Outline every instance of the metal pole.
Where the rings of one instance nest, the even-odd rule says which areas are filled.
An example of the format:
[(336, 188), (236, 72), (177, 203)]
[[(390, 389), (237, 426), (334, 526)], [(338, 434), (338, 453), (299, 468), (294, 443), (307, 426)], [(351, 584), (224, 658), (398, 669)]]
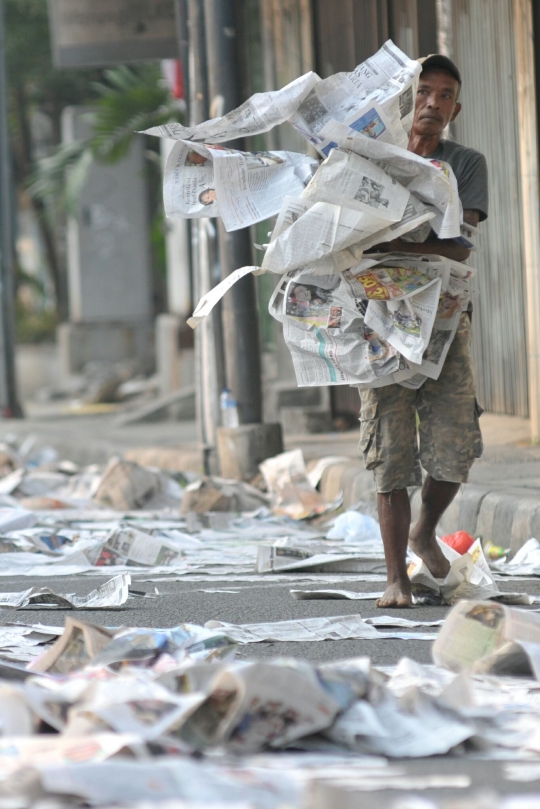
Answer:
[[(223, 300), (223, 329), (227, 381), (236, 398), (241, 423), (260, 423), (262, 419), (261, 365), (257, 306), (254, 276), (249, 275), (234, 285)], [(241, 104), (240, 78), (237, 34), (238, 30), (235, 0), (204, 0), (209, 89), (212, 108), (219, 114), (225, 113)], [(218, 225), (221, 272), (223, 278), (238, 268), (252, 263), (251, 242), (249, 228), (228, 233), (219, 219)]]
[(0, 407), (1, 415), (6, 418), (21, 418), (23, 413), (17, 397), (15, 367), (14, 300), (14, 246), (12, 216), (11, 154), (10, 150), (8, 124), (5, 34), (4, 0), (0, 0)]
[(189, 90), (190, 86), (189, 73), (189, 39), (188, 16), (187, 0), (175, 0), (176, 33), (178, 45), (178, 57), (182, 66), (182, 72), (185, 94), (185, 100), (188, 117), (189, 115)]
[[(219, 397), (224, 381), (223, 345), (220, 314), (220, 310), (216, 310), (195, 331), (196, 370), (197, 378), (197, 406), (200, 437), (204, 448), (205, 470), (209, 475), (218, 471), (216, 444), (216, 430), (220, 422)], [(194, 125), (208, 119), (207, 76), (203, 0), (187, 0), (189, 39), (189, 98), (190, 124)], [(211, 222), (207, 219), (197, 219), (192, 222), (192, 253), (195, 301), (197, 301), (214, 286), (212, 255), (214, 251)]]

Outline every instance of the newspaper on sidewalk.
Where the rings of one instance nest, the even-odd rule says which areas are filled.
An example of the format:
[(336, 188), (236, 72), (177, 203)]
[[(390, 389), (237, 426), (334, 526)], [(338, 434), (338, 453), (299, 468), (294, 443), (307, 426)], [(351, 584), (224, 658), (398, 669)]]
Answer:
[(299, 572), (303, 571), (315, 573), (360, 573), (365, 571), (365, 558), (372, 558), (356, 552), (339, 552), (335, 547), (318, 551), (295, 542), (284, 544), (278, 541), (271, 546), (261, 545), (258, 549), (255, 570), (259, 573), (278, 573)]
[(537, 614), (491, 602), (475, 601), (463, 601), (455, 606), (447, 617), (433, 648), (433, 658), (436, 664), (457, 671), (471, 670), (479, 673), (518, 676), (530, 676), (540, 680), (540, 618)]
[[(286, 665), (277, 661), (250, 663), (235, 669), (224, 667), (211, 684), (207, 699), (185, 722), (180, 732), (180, 738), (197, 750), (225, 743), (228, 749), (235, 753), (248, 752), (265, 747), (281, 747), (303, 736), (328, 728), (342, 707), (330, 690), (324, 689), (324, 679), (317, 677), (310, 664), (288, 661)], [(352, 692), (348, 691), (348, 703), (353, 699)]]
[(172, 542), (160, 537), (156, 537), (131, 527), (121, 526), (111, 533), (103, 544), (87, 549), (86, 554), (95, 567), (106, 567), (119, 565), (138, 566), (171, 566), (181, 559), (183, 551)]
[(177, 483), (156, 469), (151, 469), (114, 456), (109, 462), (98, 483), (93, 495), (94, 502), (102, 506), (112, 508), (121, 511), (144, 507), (154, 509), (179, 506), (182, 496), (182, 489)]
[(383, 595), (383, 591), (377, 592), (361, 592), (345, 590), (329, 589), (303, 590), (301, 589), (293, 589), (289, 591), (295, 600), (375, 600), (379, 598)]
[(540, 576), (540, 543), (536, 538), (531, 538), (510, 558), (506, 558), (492, 563), (493, 568), (500, 574), (507, 576)]
[(383, 692), (380, 697), (367, 701), (359, 700), (343, 713), (325, 734), (329, 739), (359, 752), (380, 754), (393, 758), (412, 758), (443, 754), (475, 734), (474, 724), (441, 703), (416, 689), (411, 689), (397, 701), (393, 696)]
[(0, 773), (4, 778), (11, 772), (24, 768), (69, 765), (74, 762), (90, 765), (103, 762), (122, 751), (129, 751), (131, 747), (139, 745), (139, 738), (135, 734), (97, 733), (89, 737), (85, 735), (76, 737), (55, 736), (52, 744), (50, 735), (20, 736), (16, 735), (0, 738)]
[(298, 449), (287, 452), (266, 460), (259, 466), (271, 496), (273, 512), (278, 515), (284, 515), (298, 520), (319, 515), (327, 511), (332, 507), (311, 484), (308, 478), (302, 451)]

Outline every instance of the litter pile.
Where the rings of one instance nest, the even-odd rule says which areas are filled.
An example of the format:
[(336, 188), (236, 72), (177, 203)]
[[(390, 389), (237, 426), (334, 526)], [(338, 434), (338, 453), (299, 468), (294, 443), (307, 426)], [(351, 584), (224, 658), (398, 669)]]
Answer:
[[(458, 603), (445, 622), (383, 615), (362, 618), (361, 613), (238, 625), (215, 618), (202, 626), (190, 623), (162, 629), (124, 626), (129, 599), (160, 598), (159, 590), (138, 589), (137, 580), (222, 582), (277, 581), (289, 583), (291, 608), (296, 599), (374, 599), (378, 594), (345, 589), (360, 581), (384, 581), (383, 547), (377, 521), (355, 509), (340, 513), (339, 503), (327, 503), (316, 488), (324, 460), (308, 471), (298, 450), (265, 461), (262, 470), (266, 491), (248, 484), (187, 474), (176, 477), (116, 457), (104, 468), (81, 468), (57, 458), (54, 450), (6, 438), (0, 448), (0, 577), (112, 576), (96, 588), (89, 582), (86, 596), (58, 587), (31, 586), (0, 594), (0, 606), (9, 620), (0, 631), (0, 803), (25, 807), (52, 800), (55, 806), (164, 806), (173, 800), (176, 806), (331, 807), (343, 803), (341, 794), (355, 794), (355, 805), (368, 807), (371, 793), (385, 789), (399, 798), (402, 791), (470, 790), (471, 775), (446, 771), (441, 762), (474, 758), (479, 769), (503, 758), (503, 779), (517, 781), (540, 778), (539, 739), (540, 617), (507, 605), (535, 603), (535, 597), (499, 591), (497, 582), (534, 569), (538, 544), (534, 539), (519, 556), (489, 565), (478, 540), (463, 554), (442, 543), (452, 567), (445, 581), (434, 580), (412, 554), (410, 572), (416, 600), (421, 603)], [(295, 643), (349, 641), (392, 645), (396, 640), (432, 643), (435, 666), (423, 666), (405, 658), (395, 668), (375, 668), (366, 656), (317, 665), (294, 658)], [(16, 620), (18, 610), (69, 609), (64, 628)], [(293, 656), (249, 661), (252, 644), (286, 642)], [(109, 611), (105, 627), (80, 620), (81, 610)], [(414, 760), (438, 755), (428, 772), (412, 772)]]
[[(238, 625), (215, 618), (204, 626), (186, 623), (163, 629), (122, 626), (130, 598), (160, 598), (159, 591), (140, 591), (131, 580), (220, 582), (287, 581), (292, 599), (374, 599), (378, 594), (346, 590), (347, 583), (384, 580), (383, 550), (378, 522), (359, 511), (336, 512), (339, 503), (326, 503), (316, 488), (324, 460), (308, 473), (299, 450), (265, 461), (262, 470), (267, 491), (244, 483), (184, 474), (176, 480), (163, 472), (115, 458), (104, 468), (81, 468), (57, 458), (53, 450), (18, 443), (11, 437), (1, 445), (0, 576), (113, 576), (83, 596), (64, 588), (33, 586), (0, 595), (0, 609), (70, 609), (64, 629), (42, 623), (7, 623), (0, 633), (0, 800), (27, 807), (49, 798), (59, 805), (129, 806), (174, 800), (176, 805), (252, 806), (266, 808), (336, 805), (336, 789), (359, 794), (357, 806), (374, 791), (427, 790), (470, 789), (471, 776), (444, 770), (440, 764), (418, 775), (407, 768), (426, 756), (474, 757), (479, 767), (503, 757), (506, 780), (537, 778), (540, 658), (540, 617), (507, 605), (534, 603), (533, 596), (500, 592), (497, 582), (520, 572), (532, 573), (537, 542), (511, 560), (488, 564), (478, 539), (462, 554), (442, 543), (452, 569), (444, 581), (435, 580), (412, 554), (410, 572), (416, 600), (422, 603), (458, 603), (445, 622), (386, 615), (362, 618), (361, 613)], [(249, 661), (252, 644), (314, 642), (395, 643), (395, 639), (433, 644), (434, 666), (422, 666), (406, 658), (391, 669), (374, 668), (366, 656), (317, 665), (291, 657)], [(79, 620), (82, 609), (118, 610), (116, 626), (99, 626)]]
[[(463, 311), (467, 309), (472, 268), (443, 257), (390, 252), (383, 246), (399, 238), (422, 244), (432, 232), (472, 249), (475, 229), (463, 224), (456, 179), (449, 164), (419, 156), (407, 150), (421, 64), (410, 59), (389, 39), (379, 51), (349, 73), (338, 73), (323, 80), (311, 71), (277, 91), (256, 94), (225, 116), (188, 127), (173, 123), (149, 129), (147, 134), (176, 140), (166, 164), (164, 183), (165, 212), (168, 216), (188, 218), (220, 216), (227, 231), (237, 230), (278, 215), (260, 267), (241, 267), (202, 297), (189, 323), (194, 328), (237, 280), (249, 274), (269, 272), (282, 276), (268, 307), (273, 317), (281, 322), (300, 386), (358, 384), (371, 387), (397, 383), (418, 389), (428, 377), (437, 380)], [(235, 138), (263, 133), (287, 121), (324, 158), (321, 164), (306, 154), (268, 151), (243, 152), (218, 145)], [(382, 253), (369, 255), (365, 252), (378, 246)]]
[[(432, 772), (414, 777), (388, 761), (450, 754), (483, 760), (505, 758), (505, 777), (513, 781), (527, 776), (515, 762), (527, 758), (533, 771), (540, 754), (538, 680), (481, 675), (464, 663), (472, 638), (460, 621), (475, 622), (484, 633), (484, 647), (494, 646), (495, 615), (505, 616), (505, 638), (510, 642), (520, 620), (526, 621), (540, 649), (540, 617), (481, 602), (462, 602), (451, 614), (435, 647), (435, 660), (442, 652), (459, 658), (461, 674), (439, 666), (423, 666), (405, 658), (393, 669), (376, 669), (365, 656), (316, 666), (293, 658), (253, 662), (235, 662), (236, 641), (249, 642), (228, 625), (204, 628), (187, 624), (168, 629), (125, 628), (114, 630), (67, 618), (64, 631), (44, 626), (13, 626), (12, 631), (32, 643), (55, 640), (28, 668), (24, 681), (0, 683), (0, 801), (16, 795), (20, 806), (30, 806), (40, 797), (54, 798), (56, 805), (131, 805), (173, 799), (208, 805), (249, 805), (266, 809), (319, 805), (314, 797), (328, 786), (367, 793), (382, 789), (469, 788), (469, 776)], [(24, 674), (13, 668), (13, 678)]]

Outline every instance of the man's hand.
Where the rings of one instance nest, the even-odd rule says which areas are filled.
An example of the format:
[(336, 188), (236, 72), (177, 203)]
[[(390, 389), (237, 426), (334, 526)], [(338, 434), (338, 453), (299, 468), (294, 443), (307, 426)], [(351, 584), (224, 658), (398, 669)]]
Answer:
[(408, 242), (401, 239), (396, 239), (390, 242), (386, 242), (375, 246), (371, 251), (378, 252), (403, 252), (423, 255), (424, 254), (439, 255), (455, 261), (463, 262), (467, 260), (471, 251), (467, 248), (457, 243), (451, 239), (435, 239), (419, 243), (413, 242)]
[[(369, 252), (407, 252), (405, 253), (440, 255), (455, 261), (463, 262), (467, 260), (470, 254), (471, 250), (457, 243), (452, 239), (438, 239), (434, 234), (426, 241), (421, 243), (409, 242), (398, 238), (391, 241), (382, 243), (373, 247)], [(463, 213), (463, 218), (466, 223), (476, 227), (479, 221), (479, 211), (467, 209)]]

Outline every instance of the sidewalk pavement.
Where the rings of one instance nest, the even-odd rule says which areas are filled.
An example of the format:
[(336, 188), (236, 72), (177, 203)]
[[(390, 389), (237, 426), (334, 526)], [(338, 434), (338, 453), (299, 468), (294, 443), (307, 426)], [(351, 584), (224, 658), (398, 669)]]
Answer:
[[(484, 414), (481, 421), (485, 447), (485, 454), (472, 468), (469, 484), (463, 487), (441, 522), (440, 531), (447, 533), (462, 529), (491, 540), (496, 544), (516, 550), (533, 535), (540, 539), (540, 446), (531, 446), (529, 440), (530, 428), (527, 420), (516, 417)], [(147, 423), (119, 426), (116, 414), (73, 416), (46, 414), (35, 414), (30, 419), (4, 421), (4, 431), (35, 436), (37, 443), (54, 445), (61, 456), (82, 464), (103, 463), (116, 453), (141, 463), (159, 466), (165, 469), (202, 471), (202, 456), (200, 446), (195, 440), (196, 424), (187, 421)], [(344, 506), (349, 507), (361, 501), (373, 508), (375, 493), (372, 473), (366, 470), (358, 451), (358, 429), (345, 433), (286, 436), (286, 449), (301, 447), (307, 461), (327, 456), (338, 456), (344, 459), (334, 463), (324, 471), (320, 486), (325, 499), (334, 500), (343, 490)], [(411, 490), (413, 515), (419, 510), (420, 490)]]
[[(540, 446), (531, 446), (529, 439), (530, 431), (528, 419), (484, 413), (481, 422), (485, 446), (484, 455), (472, 467), (469, 484), (463, 486), (440, 523), (439, 530), (446, 534), (461, 529), (490, 540), (495, 544), (515, 551), (531, 537), (540, 538)], [(331, 501), (343, 489), (345, 506), (349, 506), (361, 500), (371, 505), (374, 499), (373, 475), (365, 470), (361, 460), (351, 460), (333, 465), (325, 470), (320, 486), (323, 495)], [(420, 489), (411, 489), (413, 519), (417, 516), (420, 505)]]

